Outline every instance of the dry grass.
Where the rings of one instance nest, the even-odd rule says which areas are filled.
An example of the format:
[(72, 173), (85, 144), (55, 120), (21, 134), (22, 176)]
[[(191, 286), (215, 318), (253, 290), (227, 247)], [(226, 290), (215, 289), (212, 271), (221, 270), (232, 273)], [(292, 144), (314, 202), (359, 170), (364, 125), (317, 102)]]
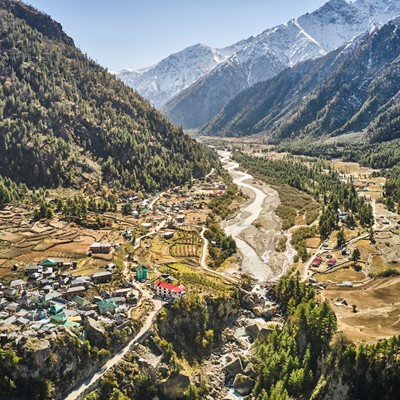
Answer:
[(183, 263), (174, 263), (172, 264), (164, 265), (159, 268), (160, 272), (164, 272), (169, 274), (176, 278), (177, 282), (185, 285), (191, 293), (207, 294), (226, 295), (231, 293), (234, 288), (230, 285), (225, 283), (221, 278), (207, 273), (202, 270)]
[(356, 163), (339, 161), (335, 160), (331, 162), (333, 163), (334, 168), (347, 175), (353, 175), (357, 177), (362, 176), (364, 175), (369, 176), (371, 175), (373, 171), (371, 168), (363, 167)]
[(170, 254), (175, 257), (199, 257), (200, 253), (200, 249), (199, 246), (195, 245), (187, 244), (175, 244), (170, 247)]
[[(350, 339), (357, 343), (362, 341), (371, 342), (375, 342), (380, 339), (390, 337), (399, 333), (400, 329), (400, 277), (392, 278), (379, 279), (356, 288), (348, 288), (331, 286), (322, 292), (322, 297), (328, 299), (332, 305), (338, 319), (338, 326), (339, 330), (344, 332)], [(345, 299), (349, 307), (343, 306), (339, 307), (335, 305), (338, 299)], [(352, 313), (352, 304), (357, 306), (358, 313)]]
[(319, 246), (320, 242), (320, 238), (314, 237), (316, 238), (312, 238), (306, 239), (306, 244), (307, 248), (317, 248)]
[(350, 247), (353, 248), (357, 248), (360, 250), (361, 260), (365, 262), (368, 261), (370, 255), (376, 253), (377, 250), (372, 246), (369, 240), (360, 240), (353, 246)]
[(382, 256), (372, 256), (371, 260), (370, 273), (373, 274), (378, 274), (386, 270), (391, 269), (396, 270), (400, 270), (400, 264), (399, 262), (395, 262), (387, 263)]
[(326, 283), (330, 281), (337, 283), (341, 283), (346, 281), (357, 282), (362, 281), (366, 279), (366, 277), (364, 273), (360, 271), (360, 272), (355, 271), (352, 267), (347, 269), (341, 269), (328, 274), (315, 274), (314, 277), (320, 281)]

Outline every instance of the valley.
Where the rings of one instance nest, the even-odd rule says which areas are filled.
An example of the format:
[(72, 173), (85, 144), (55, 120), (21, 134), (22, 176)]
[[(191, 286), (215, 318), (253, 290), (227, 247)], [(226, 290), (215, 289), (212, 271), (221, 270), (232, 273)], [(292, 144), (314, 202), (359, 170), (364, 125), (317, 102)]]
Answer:
[[(400, 396), (400, 105), (400, 5), (398, 0), (329, 0), (314, 11), (297, 2), (295, 8), (304, 14), (232, 44), (212, 47), (197, 43), (144, 68), (111, 72), (81, 50), (83, 32), (75, 32), (78, 45), (50, 15), (60, 15), (90, 29), (94, 40), (122, 62), (129, 59), (122, 44), (133, 28), (141, 31), (128, 38), (150, 52), (148, 28), (162, 36), (155, 44), (166, 52), (169, 35), (182, 28), (177, 11), (185, 13), (181, 23), (202, 21), (201, 10), (207, 11), (210, 32), (214, 12), (225, 2), (175, 8), (174, 2), (157, 4), (160, 20), (146, 9), (147, 3), (99, 4), (95, 14), (82, 3), (63, 2), (71, 14), (60, 12), (61, 2), (46, 3), (47, 14), (20, 0), (0, 0), (0, 399), (15, 400), (397, 400)], [(259, 5), (251, 4), (239, 19), (243, 25)], [(87, 16), (101, 27), (101, 33), (88, 23)], [(239, 4), (229, 3), (229, 11), (238, 13)], [(184, 34), (190, 42), (192, 25)], [(268, 3), (271, 12), (278, 6)]]
[[(392, 278), (379, 278), (381, 274), (389, 270), (399, 270), (400, 218), (398, 214), (388, 210), (381, 202), (385, 179), (375, 175), (373, 170), (354, 163), (333, 160), (331, 166), (341, 173), (341, 179), (352, 182), (360, 195), (365, 196), (372, 203), (374, 212), (373, 243), (370, 239), (370, 232), (359, 227), (345, 230), (346, 248), (351, 255), (356, 248), (361, 252), (357, 270), (354, 267), (354, 263), (349, 256), (336, 247), (336, 232), (333, 232), (324, 242), (317, 236), (308, 238), (306, 243), (309, 260), (303, 263), (289, 263), (288, 267), (294, 267), (300, 271), (304, 280), (308, 281), (319, 290), (321, 298), (328, 300), (338, 319), (338, 329), (343, 332), (356, 343), (373, 342), (390, 337), (398, 331), (397, 317), (399, 310), (399, 302), (396, 294), (398, 290), (398, 280), (396, 272)], [(223, 141), (230, 148), (239, 148), (244, 152), (258, 158), (263, 157), (282, 159), (282, 154), (271, 151), (270, 146), (249, 144), (245, 141), (239, 145), (234, 141)], [(287, 231), (292, 235), (299, 229), (307, 225), (297, 218), (298, 223)], [(267, 220), (258, 229), (275, 226), (275, 235), (280, 233), (279, 226)], [(246, 177), (254, 183), (257, 180), (247, 174)], [(241, 221), (236, 224), (245, 228), (246, 224)], [(352, 305), (357, 305), (357, 312), (352, 311)], [(328, 265), (329, 260), (334, 260), (333, 267)], [(317, 258), (321, 258), (321, 263), (314, 263)], [(385, 292), (385, 296), (380, 295), (381, 291)], [(278, 265), (284, 265), (282, 261)]]

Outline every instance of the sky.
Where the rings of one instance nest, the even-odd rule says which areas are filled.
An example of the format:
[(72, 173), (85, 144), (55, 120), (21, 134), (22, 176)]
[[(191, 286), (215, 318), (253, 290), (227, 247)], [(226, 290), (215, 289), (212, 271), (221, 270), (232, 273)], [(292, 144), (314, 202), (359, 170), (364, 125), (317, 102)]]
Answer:
[(328, 0), (117, 0), (23, 0), (27, 3), (48, 14), (62, 25), (66, 33), (73, 38), (76, 45), (90, 57), (111, 71), (117, 71), (124, 68), (141, 68), (152, 65), (171, 54), (198, 43), (214, 47), (223, 47), (258, 34), (267, 29), (314, 10), (324, 4)]

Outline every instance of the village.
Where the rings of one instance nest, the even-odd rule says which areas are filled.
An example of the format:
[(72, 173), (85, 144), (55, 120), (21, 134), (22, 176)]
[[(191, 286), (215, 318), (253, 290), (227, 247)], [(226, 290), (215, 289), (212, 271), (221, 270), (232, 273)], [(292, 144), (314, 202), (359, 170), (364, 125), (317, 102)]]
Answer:
[[(207, 180), (193, 184), (190, 188), (177, 187), (165, 192), (144, 198), (133, 196), (119, 199), (121, 214), (106, 215), (114, 220), (110, 229), (92, 233), (73, 224), (59, 220), (33, 222), (30, 229), (21, 229), (28, 224), (25, 218), (19, 226), (11, 226), (9, 217), (13, 210), (3, 210), (0, 217), (0, 255), (0, 334), (3, 342), (25, 337), (43, 338), (59, 331), (64, 331), (64, 327), (84, 331), (88, 320), (96, 320), (104, 326), (120, 326), (141, 314), (133, 312), (141, 306), (143, 291), (167, 302), (186, 296), (186, 287), (169, 274), (158, 270), (158, 264), (152, 255), (148, 242), (157, 238), (170, 242), (175, 261), (200, 260), (200, 254), (194, 245), (194, 253), (187, 251), (191, 246), (180, 243), (187, 232), (198, 237), (208, 215), (207, 200), (224, 193), (225, 184), (219, 181), (214, 183), (210, 176)], [(128, 203), (129, 212), (121, 212)], [(68, 237), (61, 244), (59, 237)], [(71, 225), (76, 234), (71, 236)], [(179, 243), (174, 244), (174, 235)]]

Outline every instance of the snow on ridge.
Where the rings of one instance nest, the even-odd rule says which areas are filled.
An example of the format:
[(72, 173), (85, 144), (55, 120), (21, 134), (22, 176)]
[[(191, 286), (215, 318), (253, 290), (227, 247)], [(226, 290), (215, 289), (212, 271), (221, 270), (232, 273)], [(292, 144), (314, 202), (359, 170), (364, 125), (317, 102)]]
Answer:
[(152, 66), (137, 70), (121, 70), (116, 75), (125, 82), (151, 101), (155, 106), (160, 107), (173, 97), (200, 79), (218, 68), (218, 73), (221, 74), (225, 64), (228, 72), (232, 62), (246, 75), (249, 85), (271, 77), (285, 67), (294, 65), (305, 60), (320, 57), (350, 41), (362, 33), (374, 29), (400, 14), (400, 0), (331, 0), (318, 9), (283, 24), (265, 30), (256, 36), (252, 36), (221, 49), (212, 48), (202, 44), (196, 44), (169, 56)]

